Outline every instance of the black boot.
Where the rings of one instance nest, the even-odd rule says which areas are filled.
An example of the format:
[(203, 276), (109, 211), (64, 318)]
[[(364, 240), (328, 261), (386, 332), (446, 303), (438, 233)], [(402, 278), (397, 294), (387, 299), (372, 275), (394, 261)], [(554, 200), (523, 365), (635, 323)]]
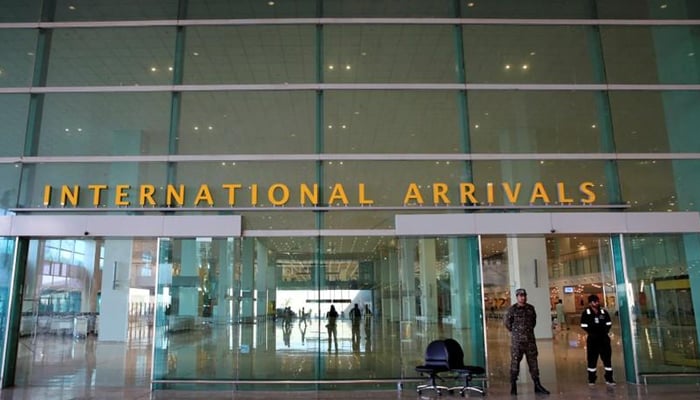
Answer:
[(511, 383), (511, 389), (510, 394), (513, 395), (517, 395), (517, 385), (515, 380), (512, 380)]
[(607, 385), (611, 386), (615, 386), (616, 384), (613, 378), (613, 374), (612, 370), (608, 371), (605, 371), (605, 376), (604, 374), (605, 380)]
[(542, 386), (539, 379), (534, 379), (534, 389), (535, 393), (542, 394), (550, 394), (550, 393), (547, 389)]

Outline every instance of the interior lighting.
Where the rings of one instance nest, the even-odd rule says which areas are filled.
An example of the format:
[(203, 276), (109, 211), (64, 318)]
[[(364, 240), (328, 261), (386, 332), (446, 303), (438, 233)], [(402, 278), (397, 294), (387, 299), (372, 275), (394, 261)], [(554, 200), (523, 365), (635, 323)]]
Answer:
[(535, 56), (536, 54), (536, 52), (532, 51), (531, 53), (530, 51), (530, 56)]
[(505, 67), (506, 70), (508, 70), (512, 67), (508, 64), (506, 64)]
[(476, 123), (474, 126), (475, 129), (478, 129), (479, 127), (478, 123), (477, 125)]
[(194, 126), (194, 130), (196, 131), (200, 128), (198, 126)]
[(667, 4), (663, 4), (661, 5), (660, 6), (661, 9), (665, 9), (669, 6)]
[(71, 10), (75, 10), (76, 8), (75, 6), (71, 5), (67, 7), (69, 8), (67, 9)]
[(157, 70), (157, 68), (155, 67), (151, 67), (151, 71), (153, 72), (156, 72)]
[(200, 53), (196, 52), (191, 53), (195, 56), (199, 56), (199, 54)]
[(347, 127), (347, 125), (341, 125), (342, 130), (343, 129), (346, 129)]
[(173, 67), (172, 66), (168, 68), (169, 71), (173, 71)]
[(351, 68), (351, 66), (350, 65), (346, 65), (345, 68), (346, 70), (350, 70)]
[(328, 129), (333, 129), (333, 125), (328, 125)]
[(213, 126), (208, 126), (208, 130), (211, 130), (209, 131), (213, 130)]
[(523, 70), (526, 70), (530, 67), (526, 64), (523, 64), (522, 67)]
[(596, 129), (595, 128), (597, 127), (596, 124), (592, 124), (591, 127), (592, 128)]
[(267, 5), (268, 4), (270, 6), (274, 6), (275, 4), (275, 2), (273, 1), (268, 1)]
[(695, 53), (693, 52), (691, 52), (687, 54), (689, 55), (687, 56), (691, 57), (695, 55)]
[(470, 7), (474, 7), (475, 5), (475, 3), (474, 2), (471, 2), (467, 3), (467, 6)]
[(328, 68), (330, 70), (334, 70), (334, 65), (329, 65)]

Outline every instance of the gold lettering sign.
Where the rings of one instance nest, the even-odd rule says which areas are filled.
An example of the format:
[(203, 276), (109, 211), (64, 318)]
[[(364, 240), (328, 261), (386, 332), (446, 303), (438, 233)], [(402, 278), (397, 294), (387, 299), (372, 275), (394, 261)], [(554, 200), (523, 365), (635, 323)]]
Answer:
[[(142, 207), (155, 207), (161, 204), (169, 207), (202, 206), (256, 206), (260, 205), (284, 206), (294, 203), (304, 206), (352, 206), (369, 206), (375, 203), (365, 183), (357, 183), (350, 192), (343, 183), (336, 183), (329, 187), (325, 199), (321, 198), (319, 185), (302, 183), (296, 188), (283, 183), (274, 183), (264, 189), (254, 183), (247, 186), (240, 183), (225, 183), (218, 186), (202, 184), (195, 188), (186, 188), (184, 184), (176, 185), (171, 184), (158, 188), (151, 184), (142, 184), (134, 188), (130, 185), (122, 184), (111, 186), (104, 184), (90, 184), (86, 186), (85, 202), (96, 208), (111, 197), (117, 207), (128, 207), (135, 203)], [(564, 205), (580, 204), (589, 205), (596, 202), (595, 184), (589, 181), (578, 183), (577, 190), (573, 190), (563, 182), (554, 182), (554, 190), (550, 190), (540, 181), (528, 185), (522, 182), (487, 182), (481, 186), (468, 182), (460, 182), (454, 189), (444, 182), (434, 182), (428, 185), (420, 185), (414, 182), (408, 183), (402, 197), (397, 196), (397, 204), (407, 207), (413, 206), (478, 205), (494, 205), (497, 198), (501, 198), (504, 205), (526, 204), (547, 206), (552, 203)], [(60, 207), (80, 207), (81, 185), (62, 185), (57, 188), (46, 184), (42, 193), (43, 203), (46, 207), (57, 206), (53, 202), (54, 194), (58, 195)], [(248, 194), (248, 204), (240, 204), (240, 194)], [(217, 204), (217, 196), (224, 200), (219, 200), (221, 204)], [(187, 196), (191, 199), (188, 203)]]

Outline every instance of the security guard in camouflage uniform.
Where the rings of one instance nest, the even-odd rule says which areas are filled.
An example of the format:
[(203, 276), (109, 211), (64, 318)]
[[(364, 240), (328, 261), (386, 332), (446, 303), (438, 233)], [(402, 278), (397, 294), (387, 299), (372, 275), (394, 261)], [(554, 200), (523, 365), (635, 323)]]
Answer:
[(520, 288), (516, 290), (515, 294), (517, 299), (516, 303), (509, 307), (504, 318), (504, 325), (511, 334), (511, 364), (510, 368), (511, 386), (511, 395), (517, 395), (517, 387), (516, 383), (519, 373), (519, 366), (524, 354), (525, 355), (531, 376), (533, 380), (535, 393), (542, 394), (549, 394), (550, 392), (541, 385), (539, 378), (539, 371), (537, 358), (538, 352), (534, 333), (534, 329), (537, 319), (535, 310), (533, 306), (527, 302), (527, 294), (525, 289)]
[(598, 296), (593, 294), (588, 297), (589, 305), (582, 313), (580, 325), (588, 334), (586, 342), (587, 354), (587, 361), (588, 381), (589, 385), (594, 385), (597, 377), (597, 361), (599, 355), (604, 365), (604, 377), (607, 385), (614, 386), (613, 371), (611, 361), (612, 350), (610, 338), (608, 334), (612, 325), (612, 321), (609, 312), (601, 307)]

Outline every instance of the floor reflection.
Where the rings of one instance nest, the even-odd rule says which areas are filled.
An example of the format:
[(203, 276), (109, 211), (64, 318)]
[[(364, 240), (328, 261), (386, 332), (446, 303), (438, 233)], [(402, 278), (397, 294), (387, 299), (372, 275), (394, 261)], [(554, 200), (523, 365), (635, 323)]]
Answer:
[[(127, 343), (101, 342), (93, 335), (83, 338), (61, 335), (42, 334), (20, 338), (16, 369), (16, 385), (21, 386), (148, 387), (150, 383), (153, 349), (152, 342), (155, 337), (155, 363), (164, 373), (160, 375), (167, 379), (258, 380), (338, 380), (395, 379), (410, 380), (417, 377), (414, 367), (422, 362), (424, 349), (430, 341), (438, 338), (453, 337), (462, 343), (466, 353), (470, 352), (469, 331), (453, 331), (449, 325), (399, 324), (374, 319), (364, 322), (355, 331), (348, 319), (337, 321), (338, 350), (328, 351), (328, 335), (324, 319), (303, 319), (285, 323), (277, 321), (235, 325), (198, 324), (190, 331), (155, 334), (148, 326), (132, 326)], [(573, 382), (585, 382), (585, 334), (579, 327), (573, 327), (569, 330), (555, 331), (552, 339), (538, 341), (542, 383), (551, 390), (558, 391)], [(487, 321), (487, 365), (489, 385), (506, 385), (509, 374), (509, 336), (499, 320)], [(648, 329), (638, 336), (646, 350), (640, 352), (640, 364), (659, 364), (664, 362), (656, 330)], [(625, 381), (619, 325), (616, 321), (613, 331), (613, 365), (618, 383)], [(521, 385), (531, 385), (524, 366)]]

